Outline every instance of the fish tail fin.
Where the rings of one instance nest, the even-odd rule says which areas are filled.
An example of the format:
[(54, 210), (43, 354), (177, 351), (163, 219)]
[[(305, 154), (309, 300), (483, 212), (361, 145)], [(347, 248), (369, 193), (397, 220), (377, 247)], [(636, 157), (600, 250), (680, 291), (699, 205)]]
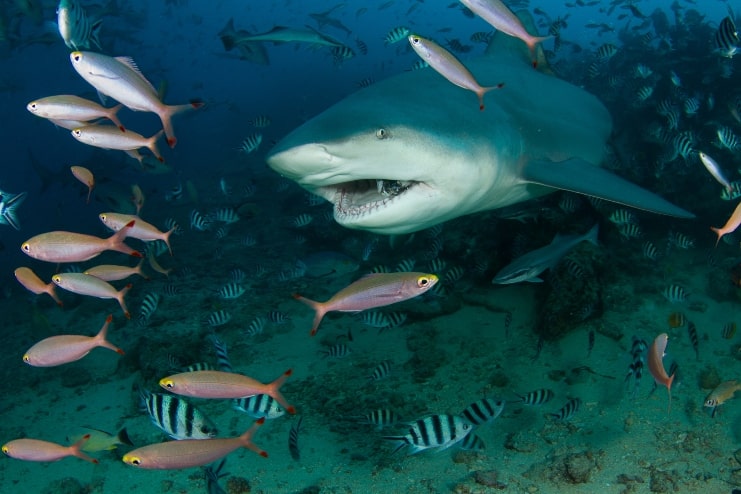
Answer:
[(46, 293), (51, 297), (52, 297), (59, 307), (63, 307), (63, 302), (59, 298), (56, 292), (56, 285), (52, 282), (50, 282), (46, 287)]
[(143, 257), (142, 254), (125, 244), (124, 241), (130, 231), (128, 229), (133, 227), (136, 220), (132, 220), (117, 232), (114, 233), (108, 240), (108, 249), (124, 253), (136, 257)]
[(267, 386), (268, 389), (266, 394), (272, 397), (291, 414), (295, 414), (296, 410), (294, 406), (290, 405), (285, 398), (279, 391), (281, 387), (292, 373), (292, 369), (288, 369), (279, 377), (269, 384)]
[(16, 230), (20, 230), (20, 225), (16, 215), (16, 210), (25, 200), (27, 196), (26, 191), (13, 196), (5, 202), (2, 212), (3, 217), (8, 224)]
[(308, 299), (298, 294), (293, 294), (294, 299), (298, 300), (312, 308), (315, 312), (315, 316), (314, 318), (310, 335), (313, 336), (317, 333), (319, 325), (322, 319), (326, 312), (323, 304), (319, 302)]
[(598, 245), (599, 225), (599, 223), (596, 223), (590, 230), (585, 238), (585, 240), (586, 240), (595, 245)]
[(244, 433), (239, 437), (242, 446), (251, 450), (263, 457), (268, 457), (268, 453), (257, 446), (252, 440), (254, 434), (259, 427), (265, 422), (265, 418), (263, 417), (253, 423), (253, 425)]
[(75, 456), (82, 459), (90, 462), (95, 464), (99, 463), (97, 459), (93, 458), (82, 452), (82, 448), (87, 441), (91, 438), (91, 434), (86, 434), (74, 444), (69, 447), (69, 451), (71, 456)]
[(533, 69), (538, 67), (538, 59), (537, 48), (539, 44), (554, 37), (550, 35), (548, 36), (535, 36), (528, 38), (527, 45), (530, 51)]
[(102, 18), (91, 25), (90, 36), (90, 40), (99, 50), (103, 50), (102, 49), (99, 38), (100, 31), (102, 24)]
[(119, 111), (123, 106), (123, 104), (119, 104), (115, 106), (110, 108), (108, 112), (107, 117), (123, 132), (127, 131), (119, 119), (117, 115)]
[(133, 442), (130, 439), (127, 432), (126, 428), (124, 426), (118, 433), (116, 437), (117, 437), (117, 441), (122, 444), (127, 444), (125, 445), (133, 446)]
[(160, 115), (167, 140), (168, 145), (172, 148), (174, 148), (177, 142), (171, 120), (174, 115), (187, 111), (200, 108), (205, 105), (203, 102), (195, 100), (187, 104), (181, 105), (163, 105), (163, 110)]
[(143, 266), (146, 259), (145, 257), (142, 257), (139, 263), (136, 267), (134, 271), (135, 274), (137, 274), (143, 278), (147, 280), (149, 280), (150, 279), (143, 270)]
[(672, 398), (671, 393), (671, 386), (676, 375), (676, 373), (671, 375), (668, 379), (666, 383), (666, 385), (668, 392), (668, 402), (669, 400), (668, 409), (668, 413), (670, 413), (671, 409)]
[(504, 85), (503, 81), (494, 86), (486, 87), (481, 88), (477, 94), (479, 99), (480, 111), (483, 111), (485, 107), (483, 100), (485, 94), (492, 90), (501, 89)]
[(113, 319), (112, 315), (110, 313), (106, 319), (105, 323), (95, 338), (99, 346), (109, 349), (123, 356), (124, 351), (114, 345), (107, 340), (107, 334), (108, 328)]
[(165, 232), (164, 236), (162, 240), (164, 241), (168, 248), (169, 252), (171, 256), (173, 255), (172, 250), (170, 243), (170, 237), (174, 231), (179, 227), (175, 226), (174, 227), (169, 230), (169, 231)]
[(716, 245), (716, 248), (720, 240), (724, 234), (721, 230), (720, 228), (710, 227), (710, 230), (714, 232), (717, 236), (715, 247)]
[(230, 18), (224, 28), (219, 32), (219, 36), (226, 51), (230, 51), (236, 46), (234, 34), (235, 32), (233, 18)]
[[(161, 130), (148, 139), (147, 146), (157, 159), (159, 162), (164, 163), (164, 159), (161, 155), (159, 151), (157, 146), (157, 142), (162, 135), (162, 134), (167, 132), (166, 128), (165, 130)], [(168, 140), (169, 143), (169, 137)]]
[[(117, 293), (117, 301), (119, 302), (120, 306), (123, 311), (126, 318), (131, 320), (131, 315), (126, 306), (125, 300), (125, 296), (130, 289), (133, 285), (130, 283), (127, 285)], [(122, 355), (124, 351), (119, 350)]]

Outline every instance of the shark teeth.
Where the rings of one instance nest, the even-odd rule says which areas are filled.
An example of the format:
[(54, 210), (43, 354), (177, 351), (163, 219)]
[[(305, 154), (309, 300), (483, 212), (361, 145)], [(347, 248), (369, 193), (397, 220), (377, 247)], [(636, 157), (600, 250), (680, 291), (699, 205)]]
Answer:
[(368, 179), (349, 182), (336, 185), (335, 202), (335, 218), (344, 217), (363, 216), (387, 205), (415, 185), (418, 182), (380, 179), (372, 180)]

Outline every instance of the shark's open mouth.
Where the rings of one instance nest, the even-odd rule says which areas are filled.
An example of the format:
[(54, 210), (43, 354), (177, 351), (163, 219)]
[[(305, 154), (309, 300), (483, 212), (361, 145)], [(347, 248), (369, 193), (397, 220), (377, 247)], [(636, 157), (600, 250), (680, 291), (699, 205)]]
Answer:
[[(323, 187), (325, 197), (329, 198), (335, 205), (335, 219), (363, 216), (388, 205), (402, 196), (420, 182), (411, 181), (373, 179), (362, 179)], [(326, 193), (331, 190), (331, 194)]]

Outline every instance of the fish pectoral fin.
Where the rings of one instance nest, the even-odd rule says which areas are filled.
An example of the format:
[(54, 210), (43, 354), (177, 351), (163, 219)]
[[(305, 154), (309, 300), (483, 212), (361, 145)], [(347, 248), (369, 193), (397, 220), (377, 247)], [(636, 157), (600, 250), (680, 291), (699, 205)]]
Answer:
[(545, 161), (530, 161), (525, 164), (522, 171), (523, 179), (529, 182), (595, 197), (654, 213), (683, 218), (694, 218), (695, 215), (665, 200), (659, 196), (597, 166), (578, 158), (575, 158), (559, 162)]

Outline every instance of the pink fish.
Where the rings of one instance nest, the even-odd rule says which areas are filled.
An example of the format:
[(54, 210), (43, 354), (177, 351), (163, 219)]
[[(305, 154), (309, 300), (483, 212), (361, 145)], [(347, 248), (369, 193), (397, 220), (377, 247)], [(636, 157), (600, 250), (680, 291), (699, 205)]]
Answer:
[(55, 288), (56, 286), (51, 282), (47, 284), (42, 281), (30, 268), (25, 267), (21, 267), (16, 269), (14, 273), (17, 280), (28, 290), (35, 294), (40, 294), (45, 293), (52, 297), (59, 306), (63, 305), (62, 301), (58, 298)]
[(105, 239), (89, 235), (63, 231), (48, 232), (33, 237), (25, 242), (21, 246), (22, 251), (34, 259), (55, 263), (80, 262), (94, 258), (106, 250), (112, 250), (120, 252), (136, 257), (143, 257), (143, 255), (130, 247), (123, 242), (131, 228), (136, 224), (133, 220), (122, 230)]
[(254, 423), (251, 428), (240, 436), (231, 438), (187, 439), (154, 444), (138, 448), (125, 454), (121, 461), (127, 464), (143, 469), (170, 470), (202, 466), (216, 461), (241, 447), (248, 448), (263, 457), (268, 457), (267, 453), (252, 442), (253, 435), (264, 422), (266, 418), (261, 418)]
[(264, 384), (252, 378), (241, 374), (218, 371), (198, 371), (182, 373), (163, 378), (159, 381), (160, 387), (179, 395), (199, 398), (222, 399), (234, 399), (248, 397), (260, 394), (265, 394), (273, 398), (291, 414), (297, 413), (294, 407), (288, 403), (279, 390), (287, 378), (293, 373), (290, 369), (269, 384)]
[(90, 296), (103, 299), (113, 299), (117, 300), (126, 318), (130, 320), (130, 313), (126, 306), (124, 297), (132, 285), (129, 284), (118, 292), (112, 285), (92, 275), (81, 273), (58, 273), (52, 277), (52, 281), (58, 286), (68, 291), (82, 295)]
[(53, 367), (82, 359), (93, 349), (97, 347), (105, 347), (123, 356), (124, 351), (107, 341), (106, 337), (108, 328), (112, 320), (112, 315), (108, 315), (107, 319), (97, 335), (93, 337), (78, 335), (61, 335), (50, 337), (40, 341), (31, 347), (23, 356), (23, 361), (34, 367)]
[(502, 32), (510, 36), (518, 38), (525, 42), (530, 50), (534, 68), (537, 65), (535, 51), (536, 45), (548, 39), (552, 36), (539, 37), (529, 34), (518, 17), (500, 0), (460, 0), (462, 4), (486, 21), (497, 30)]
[(143, 272), (142, 267), (145, 260), (143, 257), (138, 265), (133, 267), (113, 265), (98, 265), (84, 271), (85, 274), (89, 274), (105, 281), (117, 281), (125, 279), (133, 275), (138, 275), (145, 279), (149, 279), (149, 277)]
[(83, 459), (92, 463), (97, 464), (98, 460), (92, 458), (81, 451), (82, 446), (90, 439), (91, 435), (87, 434), (71, 446), (64, 446), (54, 443), (46, 441), (33, 439), (19, 439), (11, 441), (2, 446), (2, 452), (8, 456), (17, 459), (29, 461), (46, 462), (58, 461), (66, 457), (73, 456)]
[(668, 336), (665, 332), (656, 337), (651, 346), (648, 353), (648, 365), (650, 372), (654, 378), (656, 383), (667, 387), (669, 398), (669, 412), (671, 407), (671, 386), (675, 375), (668, 376), (663, 365), (663, 359), (668, 340)]
[(90, 197), (95, 184), (94, 176), (91, 171), (84, 167), (80, 166), (71, 166), (70, 169), (72, 174), (76, 178), (82, 183), (88, 187), (88, 192), (87, 199), (86, 203), (89, 203)]
[(172, 255), (172, 250), (169, 241), (170, 236), (177, 227), (174, 227), (170, 230), (166, 232), (161, 231), (153, 225), (142, 220), (138, 216), (127, 214), (109, 212), (99, 214), (99, 218), (103, 224), (114, 231), (119, 231), (124, 228), (130, 223), (134, 222), (134, 226), (127, 232), (127, 236), (141, 240), (145, 242), (160, 240), (164, 241)]
[(359, 312), (365, 310), (389, 305), (416, 297), (431, 289), (438, 281), (437, 275), (415, 272), (399, 272), (395, 273), (377, 273), (366, 275), (338, 292), (326, 302), (316, 302), (294, 293), (295, 298), (316, 310), (310, 335), (314, 337), (325, 314), (332, 311), (349, 312)]
[(720, 228), (710, 227), (711, 230), (717, 234), (716, 246), (721, 238), (725, 235), (734, 232), (741, 224), (741, 202), (739, 202), (731, 216), (723, 227)]

